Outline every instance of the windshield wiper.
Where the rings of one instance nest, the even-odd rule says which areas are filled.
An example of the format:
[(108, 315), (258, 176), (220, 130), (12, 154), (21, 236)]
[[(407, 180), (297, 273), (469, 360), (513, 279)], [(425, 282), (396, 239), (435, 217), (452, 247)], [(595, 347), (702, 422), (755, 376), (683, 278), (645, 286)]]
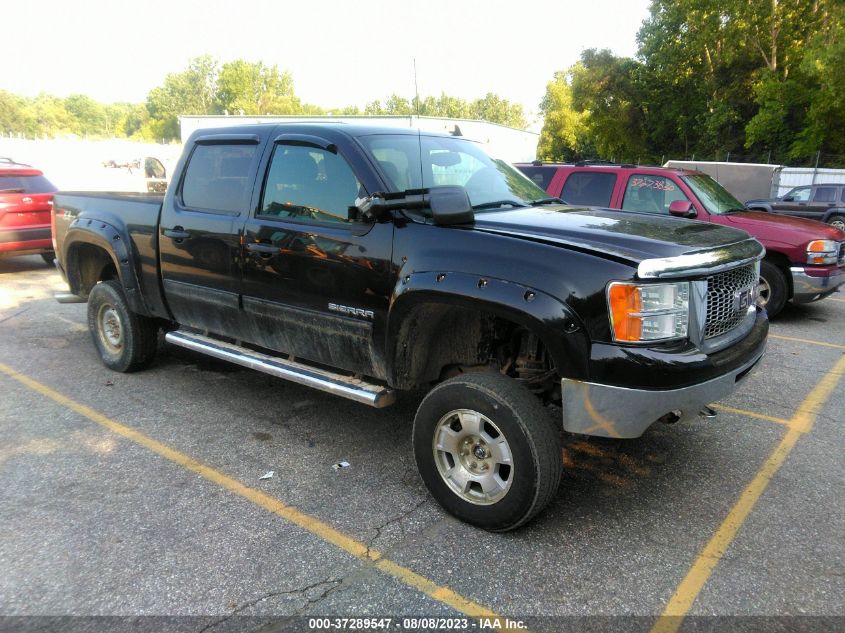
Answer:
[(0, 193), (23, 193), (26, 191), (22, 188), (10, 188), (6, 189), (0, 189)]
[(541, 198), (529, 201), (531, 205), (537, 206), (549, 204), (566, 204), (565, 201), (558, 197), (547, 197), (545, 198)]
[(506, 206), (521, 208), (528, 206), (524, 202), (513, 200), (500, 200), (498, 201), (494, 201), (473, 205), (472, 209), (476, 210), (491, 209)]
[(746, 211), (747, 210), (746, 208), (732, 207), (721, 212), (724, 214), (728, 214)]

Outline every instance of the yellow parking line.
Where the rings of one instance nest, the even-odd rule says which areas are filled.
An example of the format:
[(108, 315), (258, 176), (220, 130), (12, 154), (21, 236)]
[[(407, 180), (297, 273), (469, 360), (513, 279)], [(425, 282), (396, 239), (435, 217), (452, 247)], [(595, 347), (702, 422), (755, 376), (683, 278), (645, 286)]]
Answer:
[(719, 404), (710, 404), (711, 407), (717, 410), (753, 418), (775, 423), (788, 426), (791, 422), (789, 420), (745, 410)]
[(789, 423), (789, 430), (765, 462), (696, 559), (685, 577), (679, 585), (652, 629), (650, 633), (676, 633), (695, 600), (773, 477), (782, 465), (802, 434), (811, 429), (819, 412), (831, 395), (845, 372), (845, 357), (844, 355), (813, 389), (801, 404)]
[(321, 539), (360, 559), (373, 564), (384, 573), (452, 608), (471, 617), (499, 618), (502, 623), (506, 620), (490, 610), (460, 595), (447, 587), (438, 585), (432, 581), (386, 558), (378, 551), (373, 549), (316, 518), (300, 511), (263, 492), (250, 488), (242, 483), (132, 428), (117, 422), (80, 403), (73, 400), (0, 362), (0, 371), (38, 393), (71, 410), (114, 433), (140, 445), (176, 464), (198, 474), (204, 478), (302, 528)]
[(837, 349), (845, 350), (845, 345), (812, 340), (808, 339), (784, 336), (780, 335), (769, 334), (767, 338), (776, 339), (809, 344), (820, 346), (829, 347)]

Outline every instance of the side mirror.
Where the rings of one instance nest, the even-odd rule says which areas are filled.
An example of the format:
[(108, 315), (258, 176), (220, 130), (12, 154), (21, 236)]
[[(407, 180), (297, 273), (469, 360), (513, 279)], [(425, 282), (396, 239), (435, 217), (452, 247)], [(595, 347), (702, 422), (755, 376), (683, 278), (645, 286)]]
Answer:
[(697, 213), (693, 206), (692, 202), (688, 200), (675, 200), (670, 203), (669, 212), (673, 217), (688, 218), (693, 218), (697, 217)]
[(785, 196), (782, 200), (785, 202), (790, 202), (794, 201), (794, 197), (790, 195), (789, 196)]
[(430, 188), (429, 202), (434, 223), (438, 225), (451, 225), (472, 223), (474, 219), (474, 212), (466, 190), (461, 186), (442, 186)]

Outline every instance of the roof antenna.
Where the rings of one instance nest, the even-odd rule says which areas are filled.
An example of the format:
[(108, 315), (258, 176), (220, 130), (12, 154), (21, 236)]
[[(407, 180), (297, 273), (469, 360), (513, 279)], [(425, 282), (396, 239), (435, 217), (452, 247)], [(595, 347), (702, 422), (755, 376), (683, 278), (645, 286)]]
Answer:
[(415, 104), (416, 116), (419, 117), (420, 115), (420, 104), (418, 87), (417, 76), (416, 60), (414, 56), (413, 61), (414, 76), (415, 92)]

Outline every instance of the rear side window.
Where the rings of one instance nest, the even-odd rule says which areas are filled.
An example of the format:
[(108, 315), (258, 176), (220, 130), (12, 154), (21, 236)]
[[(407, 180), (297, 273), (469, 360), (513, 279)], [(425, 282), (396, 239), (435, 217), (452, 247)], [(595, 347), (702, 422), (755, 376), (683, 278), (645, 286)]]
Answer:
[(14, 175), (12, 176), (0, 176), (0, 193), (28, 193), (32, 194), (45, 193), (54, 193), (57, 189), (46, 177), (39, 175), (32, 176)]
[(813, 202), (834, 202), (836, 199), (836, 193), (837, 189), (834, 187), (817, 187)]
[(660, 176), (643, 175), (633, 174), (629, 179), (626, 189), (622, 206), (624, 210), (636, 211), (660, 214), (668, 214), (671, 202), (678, 200), (689, 200), (687, 196), (681, 191), (678, 185), (668, 178)]
[(253, 183), (253, 164), (257, 155), (257, 146), (241, 144), (197, 145), (193, 151), (185, 172), (182, 188), (182, 202), (187, 207), (202, 211), (230, 213), (239, 213), (248, 209)]
[(560, 196), (567, 204), (575, 205), (596, 206), (606, 207), (610, 205), (612, 195), (616, 182), (617, 175), (613, 173), (583, 172), (574, 172), (569, 175)]
[(549, 185), (556, 170), (556, 168), (552, 166), (520, 166), (519, 168), (528, 178), (545, 191), (547, 191)]

